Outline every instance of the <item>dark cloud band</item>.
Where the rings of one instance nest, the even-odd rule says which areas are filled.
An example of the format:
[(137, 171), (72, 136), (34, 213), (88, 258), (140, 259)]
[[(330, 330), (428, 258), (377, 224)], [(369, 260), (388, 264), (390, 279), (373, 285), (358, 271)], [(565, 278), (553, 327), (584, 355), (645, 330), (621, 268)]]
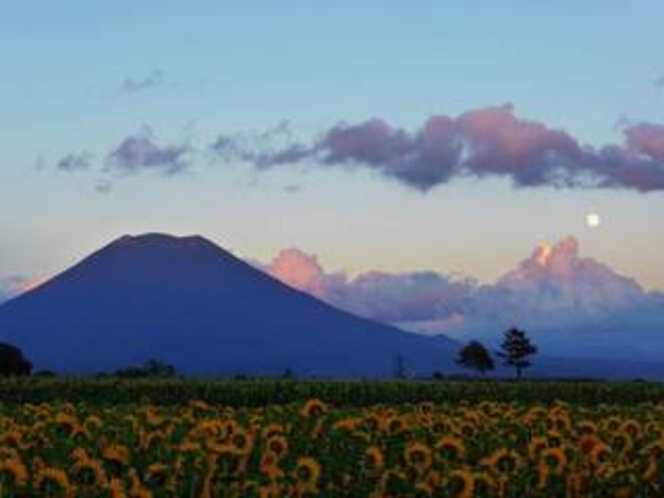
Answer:
[(328, 166), (369, 168), (423, 192), (457, 177), (507, 177), (517, 186), (590, 187), (623, 188), (645, 192), (664, 189), (664, 126), (644, 123), (625, 126), (623, 144), (596, 148), (584, 145), (565, 131), (551, 128), (541, 123), (521, 119), (515, 116), (511, 104), (468, 111), (457, 117), (442, 115), (433, 116), (414, 132), (392, 126), (384, 120), (374, 119), (358, 124), (338, 123), (310, 143), (293, 143), (276, 147), (262, 142), (253, 144), (224, 135), (218, 137), (211, 148), (223, 160), (249, 162), (262, 169), (305, 162)]

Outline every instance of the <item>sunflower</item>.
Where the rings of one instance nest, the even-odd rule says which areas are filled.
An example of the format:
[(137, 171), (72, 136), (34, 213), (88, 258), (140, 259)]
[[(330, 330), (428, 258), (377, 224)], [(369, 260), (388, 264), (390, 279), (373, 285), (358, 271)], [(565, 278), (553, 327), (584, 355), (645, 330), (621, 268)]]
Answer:
[(298, 483), (302, 485), (304, 489), (315, 491), (321, 474), (321, 465), (314, 459), (310, 457), (302, 457), (298, 458), (296, 467), (294, 473), (294, 475)]
[(195, 453), (201, 450), (201, 444), (197, 442), (189, 441), (186, 440), (175, 446), (176, 451), (180, 453)]
[(76, 483), (86, 486), (95, 486), (99, 488), (105, 487), (108, 481), (105, 470), (99, 461), (94, 459), (88, 459), (84, 460), (79, 460), (70, 467), (70, 475), (72, 475)]
[(586, 454), (590, 455), (595, 447), (599, 445), (605, 445), (605, 443), (598, 437), (594, 435), (583, 436), (579, 441), (578, 446), (581, 451)]
[(281, 487), (275, 484), (269, 484), (271, 485), (261, 486), (258, 489), (258, 498), (280, 498), (284, 495), (283, 491)]
[(57, 426), (64, 430), (68, 437), (74, 437), (80, 434), (86, 433), (85, 429), (75, 416), (65, 412), (61, 412), (56, 415), (54, 421)]
[(479, 471), (481, 472), (473, 472), (472, 476), (473, 478), (473, 492), (479, 496), (483, 496), (492, 495), (496, 487), (496, 482), (488, 473)]
[(253, 439), (251, 435), (242, 429), (238, 429), (230, 438), (230, 444), (241, 454), (246, 454), (250, 453), (253, 446)]
[(306, 418), (310, 418), (319, 416), (327, 412), (327, 406), (320, 400), (316, 398), (307, 400), (300, 410), (300, 415)]
[(168, 478), (170, 474), (170, 470), (168, 466), (164, 464), (160, 463), (154, 463), (149, 465), (145, 474), (145, 482), (153, 487), (163, 486)]
[(561, 446), (564, 442), (565, 438), (562, 433), (557, 430), (549, 430), (546, 435), (549, 446), (553, 447), (557, 446)]
[(153, 406), (148, 406), (145, 411), (145, 418), (147, 425), (153, 428), (156, 428), (168, 422), (168, 419), (164, 416), (162, 416), (158, 408)]
[(383, 432), (386, 422), (386, 418), (381, 414), (372, 412), (367, 415), (365, 415), (364, 419), (365, 423), (370, 431), (375, 432)]
[(647, 463), (642, 473), (643, 479), (647, 482), (659, 484), (659, 467), (657, 458), (649, 457)]
[(117, 444), (112, 445), (104, 446), (101, 451), (102, 458), (108, 461), (113, 462), (120, 465), (129, 465), (131, 460), (131, 452), (126, 446)]
[(285, 472), (279, 467), (279, 456), (278, 456), (272, 452), (268, 451), (261, 455), (259, 467), (260, 471), (265, 475), (271, 480), (274, 481), (283, 477)]
[(367, 448), (365, 453), (367, 458), (368, 464), (371, 469), (377, 469), (381, 468), (384, 464), (384, 456), (382, 450), (377, 446), (371, 446)]
[(620, 430), (625, 432), (633, 439), (637, 439), (641, 437), (643, 433), (643, 429), (638, 421), (632, 419), (624, 420), (620, 426)]
[(614, 433), (611, 439), (611, 448), (624, 455), (632, 451), (634, 445), (630, 434), (627, 430), (621, 429)]
[(648, 455), (656, 458), (660, 459), (664, 457), (664, 439), (659, 439), (652, 442), (645, 446), (642, 451)]
[(417, 411), (421, 414), (427, 415), (431, 415), (433, 413), (434, 409), (434, 404), (431, 402), (422, 402), (417, 405)]
[(608, 432), (613, 432), (619, 429), (623, 421), (617, 416), (613, 415), (613, 416), (608, 417), (602, 421), (602, 429)]
[(549, 442), (547, 438), (543, 437), (533, 437), (528, 445), (528, 453), (531, 459), (538, 459), (541, 453), (549, 446)]
[(428, 446), (422, 443), (417, 442), (408, 444), (404, 452), (404, 457), (405, 461), (409, 466), (414, 467), (420, 472), (425, 471), (432, 465), (432, 451)]
[(350, 418), (345, 418), (338, 420), (334, 423), (332, 427), (336, 430), (343, 431), (355, 431), (358, 427), (362, 425), (362, 420), (358, 418), (352, 417)]
[(122, 480), (116, 477), (114, 477), (109, 480), (107, 487), (108, 492), (109, 491), (111, 498), (127, 498), (128, 495)]
[(567, 474), (565, 481), (565, 485), (567, 496), (579, 497), (582, 496), (590, 496), (589, 487), (589, 482), (587, 477), (581, 472), (576, 471), (571, 473)]
[(589, 435), (597, 433), (598, 429), (597, 424), (589, 420), (583, 420), (577, 424), (577, 432), (582, 435)]
[(446, 479), (446, 486), (448, 493), (444, 496), (448, 496), (456, 498), (473, 498), (475, 494), (474, 492), (475, 488), (475, 481), (473, 473), (465, 469), (458, 469), (449, 473)]
[(402, 418), (398, 416), (394, 416), (387, 420), (385, 427), (388, 433), (393, 434), (397, 434), (402, 432), (406, 429), (406, 424)]
[(282, 435), (276, 435), (269, 438), (265, 445), (269, 451), (273, 453), (276, 457), (280, 459), (287, 455), (289, 450), (289, 444), (287, 438)]
[(611, 450), (609, 446), (602, 442), (598, 442), (600, 443), (595, 444), (589, 454), (591, 462), (596, 466), (605, 464), (610, 456)]
[(435, 445), (436, 454), (446, 460), (464, 460), (466, 453), (465, 445), (461, 439), (454, 437), (442, 437)]
[(28, 484), (29, 474), (27, 469), (23, 463), (18, 459), (12, 459), (14, 458), (0, 461), (0, 479), (4, 476), (8, 476), (15, 487), (20, 488), (24, 487)]
[(0, 445), (15, 446), (20, 446), (22, 442), (23, 434), (21, 431), (15, 429), (11, 430), (7, 430), (4, 434), (0, 435)]
[(391, 469), (384, 472), (380, 478), (380, 489), (382, 492), (377, 496), (399, 496), (402, 492), (402, 488), (410, 481), (404, 472), (395, 469)]
[(435, 490), (435, 487), (431, 485), (432, 484), (425, 480), (424, 481), (420, 481), (415, 484), (415, 489), (418, 496), (432, 496)]
[(546, 464), (553, 472), (558, 473), (562, 473), (567, 465), (567, 456), (565, 452), (564, 448), (560, 447), (546, 448), (541, 454), (541, 458), (542, 462)]
[(19, 455), (18, 451), (14, 448), (5, 446), (0, 446), (0, 460), (7, 459), (19, 459)]
[(146, 451), (150, 449), (153, 445), (155, 446), (166, 442), (168, 438), (166, 434), (159, 430), (149, 432), (140, 434), (139, 437), (140, 440), (139, 445), (139, 449)]
[(502, 474), (512, 474), (517, 470), (521, 463), (521, 457), (514, 451), (504, 447), (495, 450), (490, 456), (483, 458), (480, 462), (480, 464), (487, 467), (495, 472)]
[(459, 430), (460, 434), (465, 438), (473, 438), (476, 432), (476, 427), (472, 424), (465, 421), (460, 425)]
[(103, 427), (103, 422), (99, 416), (95, 415), (89, 415), (85, 420), (83, 424), (84, 428), (89, 433), (98, 430)]
[(265, 426), (262, 430), (262, 439), (268, 440), (274, 436), (282, 434), (286, 432), (284, 427), (282, 424), (272, 423)]
[(433, 435), (438, 436), (442, 435), (451, 431), (451, 426), (447, 421), (439, 419), (435, 419), (431, 424), (430, 431)]
[(188, 404), (189, 407), (196, 410), (205, 411), (209, 410), (211, 408), (209, 404), (203, 400), (198, 399), (194, 399), (189, 401)]
[(79, 446), (75, 448), (70, 452), (69, 457), (73, 460), (77, 462), (88, 462), (91, 458), (89, 454), (87, 449)]
[(39, 469), (34, 477), (34, 484), (35, 488), (46, 495), (52, 494), (54, 490), (60, 490), (67, 496), (72, 496), (72, 488), (67, 475), (63, 470), (53, 467), (46, 466)]
[(554, 430), (559, 431), (566, 432), (570, 431), (572, 426), (571, 421), (567, 413), (561, 414), (563, 413), (558, 413), (553, 417), (549, 418), (549, 424)]

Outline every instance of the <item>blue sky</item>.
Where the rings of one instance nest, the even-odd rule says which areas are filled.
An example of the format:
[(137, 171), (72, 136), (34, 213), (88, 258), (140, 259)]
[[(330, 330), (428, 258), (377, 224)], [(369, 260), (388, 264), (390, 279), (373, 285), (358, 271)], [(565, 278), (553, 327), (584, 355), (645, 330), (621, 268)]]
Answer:
[[(664, 210), (664, 195), (660, 190), (645, 194), (625, 189), (515, 189), (501, 179), (455, 180), (423, 194), (369, 171), (298, 167), (258, 172), (249, 165), (213, 162), (207, 147), (219, 134), (264, 131), (287, 119), (296, 137), (314, 136), (340, 121), (359, 122), (375, 116), (412, 131), (433, 114), (456, 116), (470, 110), (512, 102), (516, 116), (568, 132), (582, 143), (598, 146), (621, 141), (620, 122), (664, 123), (664, 89), (655, 83), (664, 76), (662, 59), (664, 4), (655, 1), (519, 2), (337, 2), (324, 5), (310, 2), (143, 2), (25, 1), (5, 4), (0, 25), (0, 56), (4, 69), (0, 84), (0, 186), (0, 275), (50, 275), (120, 234), (155, 230), (206, 235), (243, 256), (267, 260), (281, 248), (294, 245), (317, 254), (327, 267), (359, 272), (372, 268), (394, 271), (425, 269), (470, 274), (489, 282), (529, 254), (536, 244), (574, 234), (580, 241), (582, 250), (650, 287), (664, 288), (664, 270), (660, 257), (664, 228), (657, 215)], [(72, 174), (53, 167), (66, 153), (87, 151), (100, 161), (125, 138), (149, 126), (158, 142), (190, 145), (192, 167), (182, 174), (167, 176), (151, 173), (110, 175), (100, 166)], [(591, 231), (582, 222), (589, 211), (602, 215), (602, 227)], [(113, 183), (110, 193), (98, 193), (94, 187), (101, 181)], [(147, 86), (140, 91), (122, 91), (127, 82)]]

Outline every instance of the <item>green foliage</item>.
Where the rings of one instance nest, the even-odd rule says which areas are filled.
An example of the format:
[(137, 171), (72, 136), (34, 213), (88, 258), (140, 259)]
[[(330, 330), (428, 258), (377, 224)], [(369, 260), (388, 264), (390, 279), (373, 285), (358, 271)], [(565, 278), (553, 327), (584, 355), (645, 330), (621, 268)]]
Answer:
[(461, 349), (457, 359), (457, 363), (462, 366), (475, 370), (481, 374), (483, 374), (487, 371), (495, 369), (494, 361), (489, 351), (478, 341), (473, 340)]
[(174, 405), (194, 399), (235, 407), (291, 403), (313, 398), (318, 398), (339, 406), (364, 406), (381, 403), (416, 403), (425, 401), (459, 403), (489, 401), (541, 402), (551, 403), (557, 400), (588, 405), (607, 403), (630, 404), (664, 399), (664, 384), (643, 382), (624, 382), (620, 383), (581, 381), (526, 381), (518, 382), (486, 379), (466, 380), (347, 381), (299, 380), (227, 380), (164, 378), (71, 378), (66, 377), (48, 378), (6, 378), (0, 381), (0, 400), (6, 404), (30, 402), (35, 403), (54, 401), (89, 402), (102, 405), (126, 404), (140, 400), (161, 405)]
[(522, 370), (530, 366), (530, 362), (529, 358), (537, 353), (537, 348), (531, 342), (525, 332), (516, 328), (512, 328), (505, 332), (503, 341), (501, 345), (502, 352), (498, 354), (504, 359), (504, 364), (515, 368), (517, 378), (520, 379), (522, 374)]

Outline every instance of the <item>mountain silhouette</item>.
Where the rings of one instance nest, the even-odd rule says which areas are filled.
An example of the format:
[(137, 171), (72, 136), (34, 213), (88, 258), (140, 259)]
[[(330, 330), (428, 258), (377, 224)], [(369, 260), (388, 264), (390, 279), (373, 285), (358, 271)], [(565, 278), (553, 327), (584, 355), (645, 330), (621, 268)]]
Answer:
[(279, 282), (202, 237), (178, 237), (162, 234), (148, 234), (137, 236), (123, 236), (44, 284), (0, 306), (0, 340), (19, 346), (38, 369), (50, 369), (65, 373), (92, 373), (141, 364), (149, 358), (155, 358), (174, 365), (181, 373), (198, 375), (241, 374), (277, 374), (290, 367), (296, 374), (343, 377), (384, 377), (392, 374), (397, 356), (403, 357), (408, 368), (421, 375), (451, 368), (458, 345), (444, 336), (424, 337), (346, 313)]

